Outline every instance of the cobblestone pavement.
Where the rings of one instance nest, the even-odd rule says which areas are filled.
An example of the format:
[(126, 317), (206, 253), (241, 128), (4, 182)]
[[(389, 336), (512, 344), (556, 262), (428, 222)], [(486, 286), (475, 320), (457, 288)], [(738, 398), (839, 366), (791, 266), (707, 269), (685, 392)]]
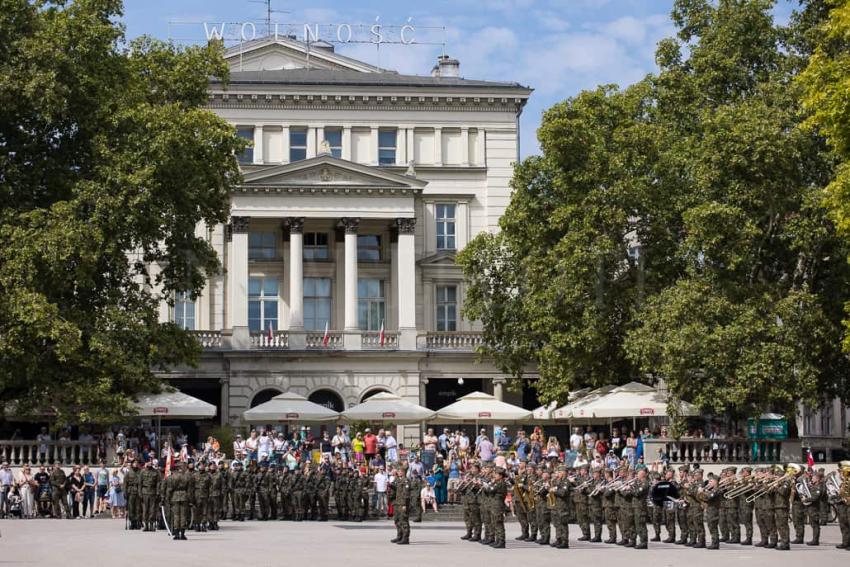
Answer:
[(0, 565), (67, 567), (117, 567), (142, 564), (180, 566), (254, 567), (296, 565), (308, 567), (380, 567), (385, 565), (411, 567), (493, 566), (493, 561), (562, 567), (573, 562), (599, 565), (715, 567), (730, 567), (736, 565), (782, 567), (825, 567), (850, 565), (850, 551), (834, 549), (839, 537), (837, 525), (824, 527), (821, 547), (794, 546), (790, 552), (722, 544), (719, 551), (695, 550), (670, 544), (652, 543), (649, 551), (639, 551), (616, 546), (575, 541), (579, 532), (571, 527), (571, 549), (562, 550), (514, 540), (520, 527), (515, 523), (508, 524), (508, 549), (495, 550), (483, 545), (461, 541), (462, 524), (454, 522), (429, 522), (412, 525), (411, 546), (398, 546), (388, 542), (395, 534), (392, 523), (387, 521), (361, 523), (221, 522), (221, 531), (202, 533), (187, 532), (188, 542), (172, 541), (165, 532), (149, 533), (124, 531), (124, 521), (116, 520), (10, 520), (0, 522)]

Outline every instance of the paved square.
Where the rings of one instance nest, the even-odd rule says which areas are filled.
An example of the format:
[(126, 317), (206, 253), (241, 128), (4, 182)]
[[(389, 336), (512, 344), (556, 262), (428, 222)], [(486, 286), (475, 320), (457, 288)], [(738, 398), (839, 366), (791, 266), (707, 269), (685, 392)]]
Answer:
[(568, 564), (599, 565), (716, 567), (737, 565), (783, 567), (822, 567), (850, 565), (850, 551), (837, 550), (838, 528), (834, 524), (823, 529), (821, 547), (793, 546), (790, 552), (722, 544), (719, 551), (695, 550), (669, 544), (651, 543), (649, 551), (638, 551), (617, 546), (574, 541), (578, 531), (571, 528), (571, 549), (561, 550), (513, 540), (519, 533), (518, 523), (508, 523), (508, 549), (498, 551), (476, 543), (462, 542), (463, 526), (456, 522), (427, 522), (412, 525), (411, 546), (398, 546), (388, 542), (395, 534), (392, 522), (378, 521), (363, 523), (221, 522), (221, 531), (198, 534), (187, 531), (188, 542), (174, 542), (164, 533), (124, 532), (124, 521), (100, 519), (71, 521), (63, 520), (0, 521), (0, 565), (67, 567), (114, 567), (118, 565), (227, 566), (246, 566), (257, 567), (285, 565), (359, 567), (399, 566), (416, 567), (492, 565), (496, 562), (540, 566), (563, 566)]

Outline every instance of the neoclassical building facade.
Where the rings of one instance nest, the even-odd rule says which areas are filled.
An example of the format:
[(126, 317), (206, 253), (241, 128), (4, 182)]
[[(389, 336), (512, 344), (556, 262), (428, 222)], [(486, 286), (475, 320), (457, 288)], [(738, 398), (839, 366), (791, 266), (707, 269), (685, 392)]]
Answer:
[(461, 316), (465, 292), (463, 278), (454, 256), (480, 231), (495, 231), (509, 201), (512, 165), (519, 157), (519, 117), (532, 90), (517, 84), (461, 79), (458, 61), (442, 55), (428, 77), (398, 74), (337, 54), (329, 44), (307, 45), (287, 37), (259, 39), (226, 52), (231, 74), (228, 86), (211, 81), (208, 107), (233, 125), (251, 144), (239, 158), (245, 180), (232, 194), (229, 224), (197, 227), (218, 253), (225, 270), (210, 278), (199, 298), (163, 298), (161, 316), (194, 332), (205, 348), (198, 368), (175, 369), (163, 376), (183, 390), (217, 404), (222, 423), (239, 425), (242, 412), (282, 391), (295, 391), (336, 409), (346, 409), (377, 391), (389, 391), (436, 409), (471, 391), (480, 389), (520, 404), (523, 396), (504, 392), (504, 376), (474, 352), (482, 339), (477, 325)]

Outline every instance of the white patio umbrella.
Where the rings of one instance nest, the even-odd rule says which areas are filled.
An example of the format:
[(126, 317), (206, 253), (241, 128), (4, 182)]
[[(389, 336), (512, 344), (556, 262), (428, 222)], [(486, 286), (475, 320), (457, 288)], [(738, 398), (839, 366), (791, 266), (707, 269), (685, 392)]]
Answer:
[(502, 424), (514, 422), (529, 421), (532, 417), (532, 411), (497, 400), (494, 396), (477, 391), (461, 397), (456, 402), (445, 407), (437, 412), (436, 423), (459, 423), (468, 422), (492, 424)]
[[(572, 411), (572, 417), (613, 418), (663, 417), (667, 416), (668, 396), (647, 385), (636, 382), (632, 382), (615, 388), (606, 393), (584, 403)], [(699, 416), (698, 408), (690, 403), (679, 401), (679, 413), (683, 416)]]
[(532, 411), (533, 422), (543, 422), (552, 420), (552, 414), (556, 407), (558, 402), (554, 401), (544, 406), (540, 406)]
[(405, 400), (399, 396), (386, 392), (381, 392), (370, 397), (365, 401), (344, 411), (339, 415), (344, 419), (350, 421), (388, 422), (395, 424), (414, 424), (433, 419), (437, 415), (434, 411)]
[(266, 402), (248, 410), (243, 413), (243, 420), (250, 423), (275, 423), (298, 422), (325, 422), (334, 421), (339, 418), (339, 413), (323, 406), (310, 401), (306, 398), (293, 392), (285, 392), (274, 397)]
[(552, 419), (559, 420), (581, 420), (592, 419), (591, 415), (586, 413), (584, 409), (587, 405), (599, 399), (603, 396), (611, 392), (615, 387), (614, 385), (607, 385), (591, 391), (586, 389), (577, 391), (570, 394), (570, 401), (565, 405), (552, 411)]
[(208, 419), (216, 416), (217, 411), (214, 405), (174, 389), (168, 389), (156, 394), (151, 393), (141, 394), (136, 397), (135, 405), (138, 416), (156, 418), (157, 432), (156, 442), (158, 454), (161, 441), (161, 423), (163, 418), (175, 420), (187, 420)]
[(188, 420), (214, 418), (217, 412), (216, 406), (177, 390), (166, 390), (157, 394), (142, 394), (137, 396), (135, 406), (140, 417), (151, 417)]

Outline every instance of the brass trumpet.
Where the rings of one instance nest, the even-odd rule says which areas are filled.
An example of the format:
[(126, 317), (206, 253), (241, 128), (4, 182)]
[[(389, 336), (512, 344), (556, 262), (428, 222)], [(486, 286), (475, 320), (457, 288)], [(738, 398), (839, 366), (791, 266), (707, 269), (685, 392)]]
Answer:
[(772, 481), (763, 485), (756, 491), (748, 496), (745, 500), (747, 503), (751, 503), (760, 498), (772, 492), (780, 485), (784, 482), (795, 477), (795, 473), (785, 473), (783, 476), (779, 477)]

